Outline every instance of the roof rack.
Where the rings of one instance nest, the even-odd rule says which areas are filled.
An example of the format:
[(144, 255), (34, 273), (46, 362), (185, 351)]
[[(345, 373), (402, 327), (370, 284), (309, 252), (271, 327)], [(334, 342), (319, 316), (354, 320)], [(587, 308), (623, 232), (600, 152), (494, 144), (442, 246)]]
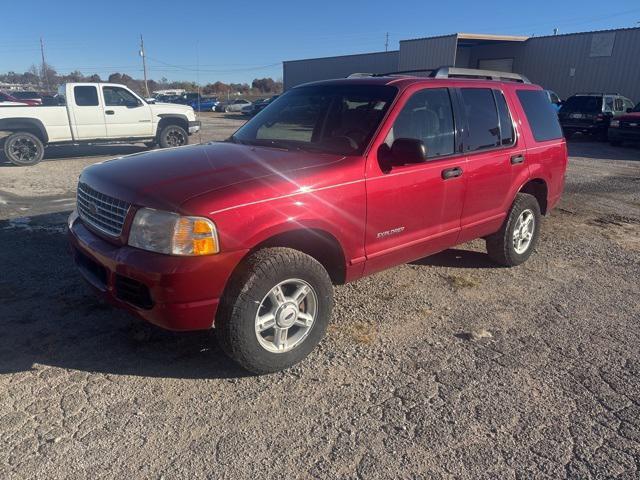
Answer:
[(346, 78), (380, 77), (401, 75), (411, 73), (429, 73), (429, 77), (438, 79), (449, 78), (467, 78), (486, 79), (500, 81), (511, 81), (529, 84), (529, 79), (523, 75), (517, 73), (475, 69), (452, 67), (442, 67), (435, 69), (418, 69), (398, 71), (382, 73), (355, 73), (351, 74)]
[(504, 80), (530, 84), (531, 83), (526, 76), (517, 73), (475, 69), (452, 67), (440, 67), (440, 68), (433, 70), (429, 77), (436, 78), (474, 78), (487, 79), (500, 81)]
[(615, 95), (622, 96), (620, 93), (616, 92), (579, 92), (574, 94), (575, 95)]

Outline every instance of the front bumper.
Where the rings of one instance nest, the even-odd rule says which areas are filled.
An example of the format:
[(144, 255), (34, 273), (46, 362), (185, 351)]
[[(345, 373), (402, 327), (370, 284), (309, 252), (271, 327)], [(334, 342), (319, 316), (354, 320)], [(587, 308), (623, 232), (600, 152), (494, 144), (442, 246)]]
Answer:
[(114, 245), (95, 234), (72, 214), (69, 223), (68, 237), (73, 258), (81, 274), (100, 295), (116, 307), (122, 308), (149, 322), (169, 330), (197, 330), (208, 329), (213, 326), (218, 305), (229, 277), (246, 252), (238, 251), (200, 257), (180, 257), (154, 253), (127, 246)]
[(201, 122), (197, 120), (195, 121), (189, 121), (188, 127), (188, 131), (189, 135), (196, 133), (201, 130)]

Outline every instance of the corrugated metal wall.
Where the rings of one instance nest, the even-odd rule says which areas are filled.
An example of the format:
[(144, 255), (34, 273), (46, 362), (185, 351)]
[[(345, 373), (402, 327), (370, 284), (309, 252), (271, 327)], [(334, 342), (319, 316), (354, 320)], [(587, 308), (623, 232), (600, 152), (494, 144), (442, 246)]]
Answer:
[(430, 69), (445, 66), (453, 65), (456, 54), (457, 42), (457, 34), (446, 36), (400, 41), (400, 50), (398, 70), (402, 71), (413, 69)]
[(283, 81), (285, 89), (308, 82), (336, 78), (343, 78), (353, 73), (383, 73), (397, 70), (399, 51), (390, 51), (367, 54), (353, 55), (292, 61), (284, 61), (283, 66)]
[(485, 59), (514, 58), (513, 71), (524, 74), (534, 82), (557, 92), (563, 99), (577, 92), (594, 91), (618, 92), (640, 103), (640, 28), (626, 29), (531, 38), (524, 42), (509, 42), (469, 46), (458, 46), (458, 36), (454, 35), (401, 41), (399, 51), (387, 52), (284, 62), (283, 69), (284, 87), (288, 88), (306, 82), (332, 78), (341, 78), (355, 72), (381, 73), (396, 70), (427, 69), (454, 64), (477, 69), (479, 60)]
[(592, 56), (594, 46), (592, 42), (599, 41), (601, 37), (593, 39), (594, 35), (602, 36), (602, 32), (585, 33), (532, 38), (525, 43), (515, 61), (514, 70), (524, 74), (534, 82), (555, 91), (564, 99), (575, 92), (596, 91), (618, 92), (636, 102), (640, 102), (640, 29), (628, 29), (608, 32), (615, 35), (611, 56)]

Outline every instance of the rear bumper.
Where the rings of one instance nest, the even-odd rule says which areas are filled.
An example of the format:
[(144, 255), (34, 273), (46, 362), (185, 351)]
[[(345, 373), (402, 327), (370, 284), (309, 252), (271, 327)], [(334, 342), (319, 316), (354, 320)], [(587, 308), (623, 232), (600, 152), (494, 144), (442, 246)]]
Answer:
[(85, 280), (104, 298), (116, 307), (122, 308), (151, 323), (169, 330), (197, 330), (208, 329), (213, 326), (219, 300), (229, 277), (246, 252), (238, 251), (203, 257), (180, 257), (158, 254), (126, 246), (113, 245), (90, 231), (79, 221), (70, 217), (68, 236), (70, 247), (75, 263)]
[(196, 120), (197, 121), (189, 121), (188, 130), (189, 135), (196, 133), (201, 129), (201, 122)]

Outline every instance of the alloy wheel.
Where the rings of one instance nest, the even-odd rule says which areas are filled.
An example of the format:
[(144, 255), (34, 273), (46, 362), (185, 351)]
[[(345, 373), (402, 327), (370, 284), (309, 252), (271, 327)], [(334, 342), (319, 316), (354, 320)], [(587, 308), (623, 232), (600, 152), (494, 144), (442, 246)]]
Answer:
[(318, 311), (318, 297), (313, 287), (305, 281), (298, 279), (288, 279), (274, 286), (262, 300), (255, 317), (255, 332), (260, 345), (268, 351), (274, 353), (284, 353), (296, 347), (304, 341), (313, 327)]
[(527, 251), (531, 244), (533, 238), (535, 227), (535, 217), (533, 211), (528, 209), (522, 211), (515, 223), (513, 233), (513, 244), (515, 252), (520, 255)]

